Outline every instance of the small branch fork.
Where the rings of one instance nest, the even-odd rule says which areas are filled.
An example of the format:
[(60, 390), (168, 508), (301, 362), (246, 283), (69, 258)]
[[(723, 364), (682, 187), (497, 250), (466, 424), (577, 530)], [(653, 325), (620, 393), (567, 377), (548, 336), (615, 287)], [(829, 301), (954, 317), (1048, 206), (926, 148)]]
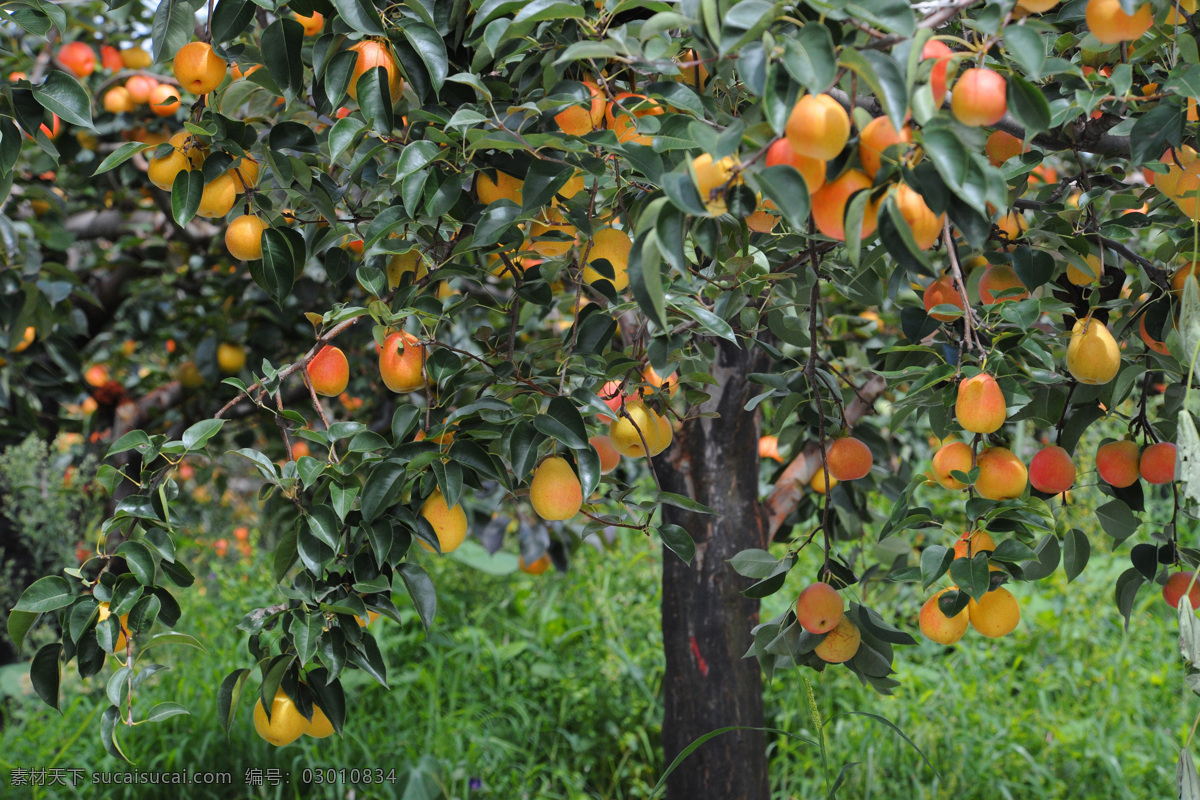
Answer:
[[(307, 367), (325, 345), (359, 321), (363, 317), (356, 317), (337, 324), (322, 336), (318, 338), (310, 350), (300, 359), (277, 373), (277, 378), (282, 381), (297, 371)], [(214, 416), (217, 420), (222, 417), (254, 392), (263, 388), (261, 382), (257, 382), (223, 406)]]
[(948, 219), (944, 222), (943, 233), (943, 241), (950, 262), (953, 283), (958, 291), (963, 305), (964, 341), (966, 349), (974, 349), (982, 355), (987, 353), (979, 342), (975, 329), (975, 323), (972, 306), (966, 290), (966, 282), (959, 258), (955, 241), (950, 223)]

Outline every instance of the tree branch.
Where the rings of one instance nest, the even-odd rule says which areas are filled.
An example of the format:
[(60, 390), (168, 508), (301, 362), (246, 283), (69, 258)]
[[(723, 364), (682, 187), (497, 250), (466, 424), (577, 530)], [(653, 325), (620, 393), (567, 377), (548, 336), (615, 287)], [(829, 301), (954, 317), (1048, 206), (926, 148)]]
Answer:
[[(796, 508), (807, 485), (822, 463), (823, 442), (809, 442), (800, 454), (791, 461), (777, 480), (771, 493), (764, 504), (768, 517), (768, 539), (773, 536), (783, 522)], [(852, 428), (872, 409), (874, 401), (886, 390), (887, 383), (881, 376), (873, 375), (862, 387), (858, 396), (846, 407), (844, 417), (847, 428)]]

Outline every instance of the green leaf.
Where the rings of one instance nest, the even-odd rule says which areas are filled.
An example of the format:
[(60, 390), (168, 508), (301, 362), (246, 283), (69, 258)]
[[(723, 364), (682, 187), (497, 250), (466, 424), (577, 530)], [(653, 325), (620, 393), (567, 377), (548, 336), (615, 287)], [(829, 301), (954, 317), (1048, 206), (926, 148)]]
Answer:
[(535, 160), (526, 174), (521, 192), (522, 198), (521, 213), (526, 214), (533, 213), (551, 203), (554, 197), (572, 176), (575, 171), (571, 166), (543, 160)]
[(1131, 611), (1139, 589), (1145, 582), (1144, 576), (1135, 568), (1131, 567), (1123, 572), (1116, 581), (1114, 591), (1116, 605), (1124, 620), (1124, 626), (1127, 634)]
[(100, 730), (101, 739), (108, 753), (112, 756), (128, 763), (132, 763), (121, 749), (115, 737), (115, 732), (121, 721), (121, 712), (117, 706), (109, 706), (102, 714)]
[[(332, 57), (324, 68), (323, 77), (323, 83), (328, 101), (332, 107), (341, 106), (347, 94), (347, 90), (353, 77), (353, 71), (357, 63), (357, 53), (350, 50), (343, 50)], [(330, 146), (332, 153), (331, 160), (336, 160), (338, 154), (345, 146), (334, 146), (335, 133), (331, 130)], [(356, 121), (361, 128), (362, 120), (355, 120), (351, 117), (347, 117), (335, 123), (334, 130), (343, 122)]]
[(814, 94), (824, 92), (832, 84), (837, 68), (837, 60), (830, 31), (827, 27), (817, 22), (805, 24), (797, 37), (785, 39), (785, 49), (782, 62), (787, 72), (810, 92)]
[(975, 176), (971, 156), (955, 131), (947, 127), (928, 125), (922, 131), (921, 139), (926, 152), (944, 183), (972, 208), (981, 213), (986, 213), (986, 185), (980, 186)]
[(664, 524), (659, 526), (657, 530), (664, 546), (668, 548), (687, 564), (691, 564), (696, 552), (696, 545), (689, 532), (680, 526), (672, 524)]
[(764, 550), (750, 548), (739, 552), (729, 559), (730, 566), (739, 574), (754, 579), (763, 579), (774, 574), (782, 561)]
[(367, 126), (362, 120), (354, 117), (346, 117), (337, 121), (332, 127), (329, 134), (330, 161), (336, 163), (339, 157), (343, 153), (358, 139)]
[(350, 662), (368, 674), (386, 689), (388, 686), (386, 678), (386, 664), (379, 649), (374, 637), (364, 633), (361, 644), (361, 648), (353, 647), (347, 651)]
[(425, 65), (431, 84), (432, 91), (435, 95), (439, 92), (446, 80), (449, 71), (448, 56), (446, 48), (446, 40), (433, 29), (423, 23), (407, 21), (400, 24), (400, 30)]
[(41, 614), (35, 612), (21, 611), (13, 609), (9, 614), (7, 625), (8, 636), (15, 648), (19, 651), (25, 637)]
[(361, 512), (364, 522), (371, 522), (390, 506), (397, 502), (404, 487), (404, 480), (407, 471), (405, 463), (397, 460), (387, 460), (375, 467), (368, 475), (364, 485), (361, 504)]
[(1106, 533), (1114, 538), (1118, 544), (1136, 533), (1140, 521), (1123, 501), (1115, 499), (1096, 509), (1095, 513)]
[(708, 514), (717, 514), (714, 510), (703, 504), (691, 498), (681, 495), (669, 492), (658, 492), (658, 500), (663, 503), (697, 513)]
[(914, 274), (918, 274), (927, 268), (927, 260), (924, 253), (916, 244), (913, 238), (911, 228), (900, 212), (893, 197), (889, 196), (885, 200), (878, 214), (877, 221), (880, 238), (889, 254), (900, 264)]
[(129, 677), (133, 671), (129, 666), (124, 666), (113, 672), (109, 679), (106, 688), (106, 693), (112, 704), (119, 707), (124, 706), (128, 697)]
[(135, 430), (127, 433), (118, 439), (109, 449), (105, 455), (105, 459), (113, 455), (133, 449), (150, 446), (150, 437), (143, 431), (139, 430)]
[(302, 665), (308, 664), (316, 654), (318, 647), (318, 639), (323, 629), (323, 617), (318, 614), (307, 614), (297, 609), (293, 614), (293, 623), (290, 630), (298, 656)]
[(532, 423), (526, 420), (522, 420), (514, 427), (510, 440), (510, 450), (509, 457), (515, 477), (518, 481), (522, 481), (532, 470), (536, 463), (538, 454), (538, 447), (543, 440), (543, 436)]
[(427, 632), (432, 625), (436, 612), (436, 592), (433, 584), (426, 572), (418, 565), (405, 561), (398, 565), (397, 572), (402, 579), (405, 587), (413, 602)]
[(220, 431), (225, 421), (224, 419), (207, 419), (194, 424), (183, 432), (181, 439), (185, 447), (189, 452), (202, 449), (208, 441)]
[(192, 585), (196, 581), (194, 577), (185, 565), (181, 562), (161, 561), (160, 566), (164, 573), (172, 583), (181, 588), (186, 588)]
[(972, 558), (957, 558), (952, 561), (950, 567), (950, 575), (961, 591), (965, 592), (977, 601), (990, 589), (990, 573), (988, 567), (988, 553), (980, 553)]
[(1085, 569), (1090, 557), (1090, 542), (1085, 533), (1076, 527), (1069, 531), (1064, 539), (1063, 556), (1063, 564), (1068, 582), (1072, 581)]
[(1023, 245), (1016, 248), (1013, 253), (1013, 267), (1021, 281), (1027, 289), (1031, 291), (1049, 282), (1052, 276), (1056, 265), (1054, 259), (1048, 253), (1041, 251), (1033, 251), (1027, 246)]
[(722, 19), (722, 32), (719, 51), (721, 55), (738, 51), (752, 40), (760, 37), (769, 25), (776, 19), (780, 12), (777, 4), (763, 0), (740, 0), (729, 9)]
[(559, 396), (552, 398), (545, 413), (537, 415), (533, 421), (534, 427), (546, 435), (556, 439), (572, 449), (580, 450), (589, 447), (586, 427), (578, 410), (568, 398)]
[(302, 24), (289, 16), (276, 18), (263, 32), (261, 38), (261, 51), (264, 62), (273, 80), (286, 95), (292, 96), (303, 89), (303, 65), (301, 54), (304, 38), (304, 29)]
[(218, 720), (228, 737), (236, 720), (236, 714), (242, 691), (251, 671), (243, 668), (235, 670), (224, 678), (219, 688), (217, 701), (218, 709)]
[(698, 322), (704, 330), (733, 344), (737, 344), (737, 338), (731, 325), (723, 319), (702, 306), (689, 301), (680, 304), (678, 310)]
[(113, 169), (139, 153), (157, 146), (138, 142), (126, 142), (102, 161), (93, 174), (98, 175)]
[(783, 218), (795, 232), (805, 232), (811, 208), (811, 203), (807, 185), (800, 173), (791, 165), (776, 165), (764, 169), (753, 175), (765, 197), (772, 201)]
[(273, 576), (276, 582), (281, 582), (296, 559), (298, 547), (298, 530), (293, 526), (288, 529), (280, 539), (275, 551), (273, 561)]
[(922, 588), (926, 589), (944, 575), (954, 559), (954, 553), (952, 549), (939, 545), (932, 545), (926, 547), (922, 552), (920, 561)]
[(259, 261), (251, 263), (251, 274), (257, 284), (281, 307), (294, 284), (297, 271), (297, 260), (287, 236), (277, 228), (266, 228), (262, 234), (263, 258)]
[(182, 170), (177, 174), (172, 185), (171, 198), (172, 213), (175, 220), (180, 226), (185, 226), (195, 215), (198, 209), (202, 198), (204, 184), (201, 170)]
[(144, 586), (154, 586), (155, 570), (155, 560), (148, 547), (140, 542), (136, 541), (125, 541), (117, 548), (116, 552), (124, 557), (131, 571), (140, 584)]
[(340, 524), (333, 509), (326, 505), (318, 505), (311, 509), (307, 519), (309, 529), (316, 538), (335, 552), (339, 552), (341, 535)]
[(386, 72), (383, 67), (376, 67), (365, 71), (358, 79), (355, 89), (362, 114), (369, 122), (373, 130), (384, 135), (390, 134), (394, 126), (394, 117), (393, 104)]
[(1048, 533), (1039, 543), (1035, 550), (1038, 560), (1026, 562), (1021, 565), (1024, 579), (1029, 580), (1040, 580), (1050, 575), (1057, 569), (1060, 559), (1061, 550), (1058, 538), (1052, 533)]
[(147, 713), (145, 721), (154, 722), (159, 722), (174, 716), (191, 714), (183, 705), (173, 702), (163, 702), (157, 704)]
[(334, 7), (341, 18), (354, 30), (363, 34), (381, 36), (385, 34), (381, 18), (372, 0), (332, 0)]
[(1051, 121), (1051, 109), (1042, 89), (1015, 73), (1008, 77), (1007, 99), (1009, 112), (1024, 126), (1027, 132), (1031, 134), (1047, 130)]
[(1180, 750), (1179, 760), (1177, 764), (1176, 781), (1177, 791), (1176, 796), (1181, 800), (1200, 800), (1200, 776), (1197, 772), (1194, 761), (1189, 748), (1185, 747)]
[(1178, 101), (1164, 99), (1137, 119), (1130, 133), (1131, 166), (1138, 166), (1145, 163), (1158, 160), (1169, 145), (1178, 143), (1182, 138), (1185, 115)]
[(38, 8), (9, 1), (0, 11), (0, 19), (6, 18), (14, 22), (26, 31), (37, 37), (45, 37), (53, 26), (49, 17)]
[[(440, 149), (437, 143), (429, 140), (422, 140), (406, 145), (401, 151), (396, 163), (396, 180), (402, 180), (424, 168), (438, 156)], [(527, 181), (525, 189), (526, 197), (529, 190)]]
[(409, 43), (407, 39), (400, 39), (393, 42), (393, 48), (399, 63), (401, 71), (407, 80), (407, 85), (416, 96), (423, 102), (430, 99), (431, 90), (430, 77), (421, 55)]
[(556, 66), (576, 60), (609, 59), (621, 54), (613, 44), (607, 42), (585, 41), (579, 41), (571, 44), (563, 50), (561, 54), (555, 62)]
[(65, 122), (94, 130), (89, 95), (79, 82), (65, 72), (57, 70), (51, 70), (42, 85), (34, 86), (32, 90), (34, 98), (47, 110), (57, 115)]
[[(911, 37), (917, 28), (912, 6), (905, 0), (853, 0), (842, 4), (837, 4), (846, 14), (889, 32), (898, 34), (906, 38)], [(818, 3), (817, 7), (825, 6), (825, 3)]]
[(66, 579), (59, 576), (46, 576), (36, 581), (25, 589), (13, 610), (35, 613), (40, 613), (57, 610), (71, 604), (75, 597), (71, 585)]
[(30, 664), (30, 679), (34, 689), (38, 695), (46, 704), (59, 711), (58, 699), (60, 680), (60, 672), (59, 659), (63, 645), (59, 642), (53, 642), (40, 648), (33, 658)]
[(1021, 68), (1025, 78), (1032, 80), (1041, 79), (1046, 55), (1045, 44), (1041, 34), (1028, 25), (1010, 25), (1003, 30), (1004, 42), (1009, 55)]
[(254, 12), (257, 6), (250, 0), (220, 0), (216, 6), (212, 18), (211, 31), (213, 43), (222, 43), (231, 41), (245, 32), (254, 16)]
[(665, 193), (675, 207), (692, 216), (708, 216), (708, 212), (697, 188), (695, 181), (686, 168), (679, 168), (662, 176), (662, 187)]
[(652, 229), (639, 234), (632, 247), (628, 258), (627, 271), (630, 289), (644, 314), (663, 330), (668, 330), (664, 292), (665, 288), (661, 268), (661, 257), (657, 242), (657, 233)]
[(1008, 539), (999, 543), (995, 550), (989, 554), (992, 560), (1007, 563), (1017, 563), (1037, 558), (1037, 554), (1025, 544), (1016, 539)]
[[(686, 269), (687, 261), (684, 252), (684, 242), (687, 217), (665, 197), (661, 197), (651, 202), (650, 206), (658, 208), (654, 223), (657, 246), (663, 258), (671, 268), (678, 270)], [(650, 213), (649, 206), (646, 213)]]
[(155, 10), (151, 29), (152, 43), (152, 57), (155, 64), (173, 58), (182, 47), (193, 39), (195, 32), (195, 7), (187, 0), (161, 0)]
[(134, 635), (148, 634), (157, 618), (162, 606), (161, 600), (155, 594), (145, 594), (137, 602), (129, 613), (128, 628)]
[(143, 643), (141, 648), (143, 652), (153, 647), (162, 645), (177, 644), (188, 646), (196, 649), (202, 652), (208, 652), (198, 640), (190, 635), (178, 632), (165, 632), (150, 637)]
[(902, 130), (909, 105), (906, 73), (902, 66), (889, 56), (879, 51), (844, 49), (842, 55), (843, 62), (863, 78), (879, 98), (895, 130)]
[(292, 150), (303, 153), (317, 152), (318, 144), (314, 132), (306, 125), (296, 122), (288, 121), (279, 123), (272, 127), (269, 137), (270, 148), (275, 151)]
[(506, 200), (498, 200), (489, 205), (481, 215), (474, 232), (473, 242), (476, 247), (488, 247), (499, 242), (505, 232), (514, 225), (520, 213), (520, 209), (516, 204)]

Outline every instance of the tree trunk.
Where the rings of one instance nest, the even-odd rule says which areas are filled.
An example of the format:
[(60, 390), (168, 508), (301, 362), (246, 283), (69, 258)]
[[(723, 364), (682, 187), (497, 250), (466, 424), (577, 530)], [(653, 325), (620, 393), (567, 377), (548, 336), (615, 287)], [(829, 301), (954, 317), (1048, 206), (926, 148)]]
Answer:
[[(700, 736), (725, 726), (764, 726), (761, 671), (756, 660), (742, 658), (752, 644), (751, 628), (758, 622), (759, 603), (740, 594), (745, 582), (726, 562), (744, 548), (766, 548), (766, 527), (758, 497), (758, 423), (755, 414), (743, 410), (753, 391), (746, 378), (762, 354), (721, 341), (712, 374), (717, 379), (712, 398), (702, 410), (719, 412), (719, 418), (694, 419), (685, 424), (673, 447), (655, 465), (664, 490), (689, 496), (714, 509), (717, 515), (698, 514), (664, 505), (662, 521), (683, 526), (696, 540), (696, 555), (690, 567), (668, 551), (663, 556), (662, 625), (665, 655), (663, 744), (666, 765)], [(765, 734), (755, 731), (733, 731), (714, 738), (693, 752), (667, 780), (667, 800), (766, 800), (770, 797)]]

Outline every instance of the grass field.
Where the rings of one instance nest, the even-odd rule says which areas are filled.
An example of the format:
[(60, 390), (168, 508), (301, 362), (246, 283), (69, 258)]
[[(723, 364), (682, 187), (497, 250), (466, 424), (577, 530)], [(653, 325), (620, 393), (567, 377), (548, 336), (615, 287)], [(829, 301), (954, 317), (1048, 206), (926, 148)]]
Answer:
[[(193, 715), (118, 733), (138, 770), (229, 770), (235, 788), (188, 787), (185, 797), (454, 798), (647, 798), (663, 767), (658, 749), (662, 668), (658, 586), (659, 554), (632, 537), (603, 554), (584, 546), (568, 575), (488, 575), (450, 559), (426, 559), (440, 592), (438, 624), (427, 641), (411, 610), (403, 627), (384, 620), (374, 624), (389, 666), (390, 693), (355, 672), (346, 678), (351, 718), (345, 736), (273, 748), (254, 735), (248, 701), (228, 742), (216, 722), (216, 687), (231, 668), (250, 665), (236, 621), (251, 607), (277, 601), (260, 571), (231, 557), (199, 583), (203, 590), (182, 593), (185, 615), (180, 627), (205, 642), (208, 652), (168, 649), (159, 656), (171, 668), (139, 689), (144, 707), (169, 699), (186, 704)], [(898, 650), (896, 665), (902, 685), (894, 697), (879, 697), (843, 669), (776, 674), (766, 691), (769, 725), (808, 737), (816, 735), (803, 675), (809, 676), (822, 719), (832, 773), (852, 761), (840, 798), (1147, 798), (1173, 795), (1175, 761), (1200, 704), (1183, 686), (1173, 615), (1153, 590), (1143, 587), (1127, 636), (1112, 598), (1112, 580), (1129, 563), (1125, 555), (1096, 554), (1084, 576), (1068, 586), (1062, 576), (1017, 588), (1024, 618), (1016, 634), (995, 643), (969, 633), (959, 648), (922, 644)], [(103, 771), (128, 769), (103, 751), (98, 731), (104, 683), (65, 676), (61, 717), (32, 697), (23, 670), (0, 677), (7, 700), (0, 769), (55, 767)], [(771, 738), (772, 778), (778, 798), (816, 798), (824, 788), (819, 750), (782, 736)], [(396, 783), (298, 787), (305, 768), (395, 769)], [(8, 797), (174, 798), (180, 790), (117, 786), (71, 790), (9, 790)], [(899, 621), (914, 632), (921, 599), (905, 586), (875, 592), (874, 605), (897, 608)], [(882, 715), (900, 727), (926, 753), (940, 777), (888, 727), (850, 710)], [(244, 788), (246, 769), (290, 773), (287, 785)], [(778, 612), (790, 589), (769, 600), (763, 615)]]

